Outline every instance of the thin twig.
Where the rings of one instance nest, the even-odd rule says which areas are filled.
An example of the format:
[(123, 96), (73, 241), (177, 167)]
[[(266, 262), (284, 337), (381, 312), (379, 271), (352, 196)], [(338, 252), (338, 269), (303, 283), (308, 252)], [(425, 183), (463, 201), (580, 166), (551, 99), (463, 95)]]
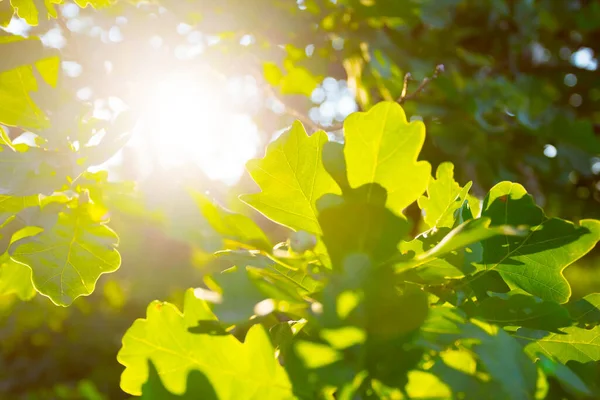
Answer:
[(400, 99), (404, 99), (405, 98), (407, 94), (408, 84), (409, 80), (412, 80), (412, 76), (410, 72), (407, 72), (404, 77), (402, 93), (401, 94)]
[(416, 90), (410, 94), (407, 94), (408, 81), (413, 77), (408, 72), (405, 76), (404, 80), (404, 84), (401, 96), (397, 101), (400, 104), (402, 104), (409, 100), (416, 98), (428, 85), (431, 81), (437, 78), (439, 74), (444, 72), (444, 64), (438, 64), (435, 68), (433, 73), (431, 77), (425, 77), (420, 83)]
[[(299, 120), (316, 131), (321, 130), (333, 132), (343, 129), (343, 123), (334, 124), (330, 126), (324, 126), (314, 121), (307, 115), (289, 106), (282, 100), (268, 83), (264, 85), (264, 90), (266, 94), (274, 98), (283, 105), (285, 113)], [(422, 80), (416, 90), (409, 94), (407, 93), (408, 89), (408, 83), (412, 80), (412, 76), (410, 72), (405, 74), (403, 83), (403, 87), (401, 95), (397, 100), (398, 104), (402, 104), (417, 97), (419, 93), (423, 91), (430, 82), (438, 77), (438, 75), (444, 72), (444, 64), (440, 64), (435, 67), (432, 77), (427, 77)], [(257, 79), (262, 79), (262, 75), (259, 73), (255, 73)]]

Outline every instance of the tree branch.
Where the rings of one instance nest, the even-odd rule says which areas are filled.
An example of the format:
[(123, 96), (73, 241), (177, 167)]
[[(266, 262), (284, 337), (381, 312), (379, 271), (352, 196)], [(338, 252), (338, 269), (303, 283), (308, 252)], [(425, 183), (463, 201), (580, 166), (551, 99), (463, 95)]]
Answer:
[[(289, 115), (301, 121), (307, 126), (311, 127), (314, 131), (321, 130), (333, 132), (343, 129), (343, 123), (334, 124), (330, 126), (324, 126), (314, 121), (307, 115), (286, 104), (277, 94), (270, 84), (265, 83), (263, 90), (266, 94), (274, 98), (284, 106), (284, 112)], [(437, 78), (440, 74), (444, 72), (444, 64), (438, 64), (435, 68), (432, 75), (424, 78), (414, 92), (408, 94), (408, 86), (412, 78), (410, 71), (404, 75), (403, 86), (401, 96), (395, 101), (400, 104), (404, 104), (406, 101), (415, 99), (428, 85), (433, 80)], [(261, 74), (257, 74), (257, 78), (262, 78)]]
[(444, 64), (438, 64), (435, 68), (433, 73), (431, 77), (425, 77), (420, 83), (416, 90), (410, 94), (407, 93), (408, 85), (408, 81), (412, 80), (412, 76), (409, 72), (405, 75), (403, 89), (401, 95), (397, 101), (400, 104), (404, 104), (408, 100), (416, 98), (428, 85), (431, 81), (437, 78), (440, 74), (444, 72)]

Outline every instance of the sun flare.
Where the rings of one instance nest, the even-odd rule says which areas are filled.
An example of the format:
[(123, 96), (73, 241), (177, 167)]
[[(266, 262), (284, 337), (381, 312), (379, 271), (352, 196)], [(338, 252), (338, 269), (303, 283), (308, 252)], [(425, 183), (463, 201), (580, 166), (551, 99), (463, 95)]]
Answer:
[(164, 167), (181, 165), (188, 162), (192, 162), (199, 166), (210, 179), (222, 181), (226, 183), (235, 183), (243, 172), (245, 163), (256, 155), (259, 142), (257, 126), (248, 115), (235, 112), (229, 105), (231, 93), (225, 90), (226, 82), (217, 79), (201, 81), (185, 75), (173, 75), (160, 82), (149, 100), (148, 117), (151, 122), (151, 128), (146, 133), (150, 134), (146, 140), (159, 163)]

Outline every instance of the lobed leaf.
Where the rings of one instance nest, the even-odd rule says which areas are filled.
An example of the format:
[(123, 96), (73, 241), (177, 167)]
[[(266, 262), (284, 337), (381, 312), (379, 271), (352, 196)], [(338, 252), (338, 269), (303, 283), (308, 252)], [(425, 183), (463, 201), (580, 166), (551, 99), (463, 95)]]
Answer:
[[(94, 220), (89, 214), (84, 206), (58, 213), (53, 223), (44, 223), (42, 233), (18, 240), (11, 245), (10, 252), (12, 259), (31, 268), (33, 284), (37, 291), (48, 297), (57, 305), (68, 306), (79, 296), (91, 294), (100, 275), (118, 270), (122, 259), (116, 249), (118, 241), (117, 234), (105, 225)], [(42, 213), (54, 213), (49, 209), (43, 209)]]
[(394, 102), (380, 102), (367, 112), (359, 112), (351, 114), (344, 122), (344, 133), (345, 143), (344, 152), (348, 168), (348, 177), (350, 185), (355, 188), (370, 183), (376, 183), (387, 189), (388, 197), (386, 205), (394, 212), (399, 214), (409, 205), (418, 199), (427, 188), (431, 169), (430, 163), (423, 161), (416, 161), (425, 139), (425, 127), (421, 121), (408, 122), (401, 106)]
[(235, 398), (243, 393), (245, 399), (293, 399), (291, 384), (285, 371), (274, 356), (274, 351), (266, 332), (259, 324), (250, 328), (244, 343), (239, 342), (236, 338), (230, 335), (191, 334), (190, 329), (197, 325), (199, 321), (216, 320), (205, 302), (194, 296), (194, 290), (186, 291), (183, 314), (172, 304), (155, 301), (148, 306), (146, 318), (136, 320), (123, 337), (123, 345), (117, 356), (118, 361), (126, 367), (121, 378), (121, 389), (130, 394), (139, 396), (142, 392), (142, 386), (149, 376), (148, 361), (153, 363), (164, 386), (171, 394), (180, 395), (186, 392), (186, 382), (188, 375), (194, 371), (199, 371), (205, 376), (219, 398)]
[(429, 227), (453, 227), (455, 220), (454, 213), (463, 205), (472, 184), (470, 181), (463, 189), (454, 179), (454, 165), (448, 162), (444, 162), (437, 167), (436, 174), (436, 178), (430, 180), (427, 190), (427, 196), (422, 196), (418, 198), (418, 205), (424, 212), (424, 219)]
[(521, 185), (509, 182), (502, 182), (492, 188), (485, 199), (482, 215), (491, 219), (491, 226), (497, 226), (501, 224), (518, 225), (527, 225), (531, 228), (529, 234), (523, 237), (503, 235), (491, 238), (483, 242), (483, 265), (486, 271), (497, 271), (512, 289), (521, 289), (542, 299), (562, 303), (569, 299), (571, 292), (570, 287), (562, 272), (566, 267), (592, 250), (600, 238), (600, 220), (581, 220), (579, 225), (560, 219), (546, 217), (541, 209), (535, 205), (532, 198)]
[(542, 353), (565, 364), (569, 361), (576, 361), (582, 363), (600, 361), (600, 325), (589, 330), (578, 327), (569, 327), (562, 329), (562, 332), (557, 333), (553, 333), (541, 330), (536, 330), (525, 328), (518, 329), (514, 336), (520, 340), (525, 344), (525, 351), (533, 356), (537, 353)]
[(308, 137), (301, 122), (295, 122), (289, 130), (268, 146), (264, 159), (248, 161), (247, 169), (262, 191), (256, 194), (241, 195), (240, 199), (274, 221), (295, 230), (302, 230), (312, 233), (321, 234), (321, 228), (317, 219), (316, 200), (326, 193), (341, 193), (334, 181), (324, 169), (321, 158), (323, 146), (328, 140), (325, 132), (319, 131)]

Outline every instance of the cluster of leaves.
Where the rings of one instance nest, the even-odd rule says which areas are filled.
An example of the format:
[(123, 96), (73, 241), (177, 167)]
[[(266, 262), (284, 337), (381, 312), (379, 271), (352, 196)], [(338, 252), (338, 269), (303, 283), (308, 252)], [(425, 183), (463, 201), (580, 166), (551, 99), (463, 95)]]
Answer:
[[(582, 219), (578, 224), (546, 216), (519, 183), (497, 183), (481, 201), (469, 191), (521, 176), (540, 201), (556, 195), (552, 214), (575, 216), (597, 213), (598, 183), (588, 164), (600, 151), (593, 124), (598, 124), (598, 75), (572, 63), (568, 55), (583, 46), (598, 54), (598, 3), (543, 1), (544, 7), (525, 1), (450, 1), (441, 6), (435, 1), (228, 1), (225, 21), (222, 4), (216, 2), (77, 0), (76, 4), (110, 27), (115, 12), (132, 20), (126, 35), (154, 34), (182, 18), (221, 39), (206, 54), (219, 53), (220, 62), (231, 75), (259, 71), (292, 116), (304, 116), (308, 97), (325, 74), (349, 81), (364, 112), (353, 114), (345, 120), (343, 143), (331, 142), (322, 130), (308, 136), (299, 122), (269, 146), (265, 158), (248, 163), (248, 171), (262, 192), (242, 196), (242, 201), (291, 232), (288, 242), (275, 244), (251, 218), (225, 210), (198, 192), (193, 195), (212, 230), (222, 237), (225, 249), (216, 253), (203, 288), (187, 291), (182, 312), (170, 303), (153, 302), (125, 335), (118, 359), (126, 368), (120, 385), (125, 392), (149, 398), (488, 398), (594, 398), (600, 396), (600, 296), (594, 293), (574, 302), (562, 270), (593, 249), (600, 237), (600, 222)], [(108, 228), (107, 175), (87, 172), (89, 167), (103, 163), (125, 144), (134, 119), (129, 112), (103, 120), (92, 118), (93, 105), (75, 99), (76, 85), (93, 87), (95, 96), (116, 96), (129, 100), (124, 89), (144, 83), (175, 65), (156, 52), (156, 75), (143, 75), (133, 60), (141, 57), (136, 40), (100, 49), (90, 32), (73, 33), (64, 51), (83, 66), (84, 74), (75, 84), (65, 81), (58, 53), (43, 46), (37, 34), (57, 17), (57, 0), (0, 0), (0, 26), (7, 26), (13, 15), (40, 29), (30, 39), (0, 31), (0, 293), (28, 300), (37, 292), (63, 307), (92, 292), (101, 274), (115, 271), (121, 263), (115, 232)], [(422, 79), (441, 61), (446, 69), (407, 110), (420, 115), (431, 128), (427, 143), (422, 122), (408, 123), (401, 107), (390, 101), (403, 95), (406, 71)], [(556, 160), (543, 157), (540, 148), (549, 142), (559, 149)], [(421, 226), (407, 208), (421, 211), (426, 231), (410, 238)], [(115, 72), (109, 85), (102, 67), (107, 59)], [(258, 46), (240, 47), (239, 37), (251, 35)], [(562, 84), (566, 74), (574, 75), (580, 86)], [(439, 168), (432, 179), (430, 163), (418, 159), (420, 153)], [(28, 140), (12, 141), (24, 131), (35, 134)], [(455, 175), (475, 181), (462, 186), (455, 181)], [(94, 9), (105, 7), (112, 11), (99, 15)], [(93, 391), (84, 384), (79, 392)]]
[[(345, 144), (330, 142), (323, 131), (308, 136), (299, 122), (270, 145), (263, 159), (250, 161), (247, 168), (262, 191), (240, 199), (277, 223), (293, 229), (289, 241), (273, 246), (255, 223), (247, 217), (221, 209), (200, 194), (195, 194), (203, 214), (228, 243), (228, 249), (215, 253), (217, 271), (205, 278), (206, 287), (188, 290), (182, 312), (170, 303), (154, 302), (148, 306), (146, 318), (137, 320), (124, 336), (118, 360), (126, 367), (120, 384), (124, 392), (155, 399), (167, 392), (182, 398), (389, 398), (453, 398), (544, 399), (562, 395), (575, 398), (598, 397), (600, 297), (597, 293), (569, 303), (570, 287), (562, 275), (563, 269), (590, 251), (600, 239), (600, 220), (583, 220), (578, 224), (546, 216), (520, 184), (502, 181), (491, 189), (482, 203), (454, 180), (452, 164), (441, 164), (432, 180), (429, 162), (417, 160), (426, 134), (420, 121), (408, 122), (400, 105), (383, 101), (366, 113), (355, 113), (344, 122)], [(401, 211), (417, 200), (429, 229), (408, 241), (409, 222)]]
[[(504, 1), (453, 0), (442, 2), (431, 0), (377, 1), (351, 0), (303, 0), (299, 9), (286, 1), (261, 0), (249, 5), (242, 1), (229, 1), (228, 18), (223, 21), (221, 5), (205, 3), (200, 6), (192, 2), (178, 9), (181, 16), (195, 22), (194, 15), (202, 14), (198, 29), (223, 37), (222, 47), (232, 48), (241, 35), (252, 34), (260, 48), (251, 50), (260, 55), (268, 81), (277, 85), (283, 101), (303, 111), (312, 106), (286, 95), (309, 93), (321, 75), (346, 80), (355, 91), (360, 108), (366, 110), (382, 99), (391, 101), (402, 97), (404, 76), (409, 72), (417, 82), (431, 76), (436, 65), (442, 63), (446, 70), (417, 99), (405, 105), (408, 115), (419, 115), (428, 123), (430, 136), (424, 148), (426, 158), (435, 164), (449, 160), (455, 163), (457, 176), (474, 182), (473, 190), (480, 196), (500, 178), (526, 182), (539, 202), (544, 202), (559, 214), (570, 218), (591, 215), (598, 218), (598, 173), (590, 169), (600, 154), (600, 120), (597, 111), (600, 100), (600, 80), (597, 70), (600, 7), (596, 1)], [(545, 145), (553, 145), (558, 152), (549, 158), (542, 153)], [(297, 80), (296, 89), (286, 82), (288, 76)], [(265, 24), (263, 15), (272, 15), (270, 24)], [(235, 54), (246, 54), (236, 48)]]

